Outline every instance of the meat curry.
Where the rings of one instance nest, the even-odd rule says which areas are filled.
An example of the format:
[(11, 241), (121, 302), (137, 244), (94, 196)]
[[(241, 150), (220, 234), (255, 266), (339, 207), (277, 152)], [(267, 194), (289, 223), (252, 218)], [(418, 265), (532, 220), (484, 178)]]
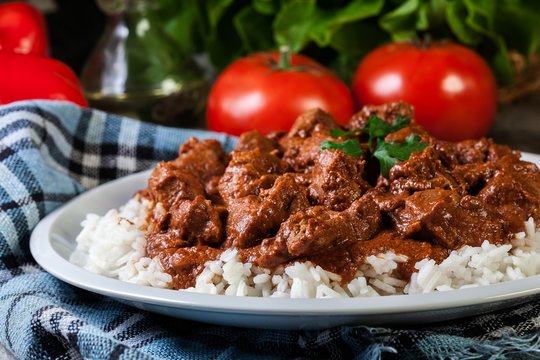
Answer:
[[(479, 246), (485, 241), (495, 244), (509, 242), (514, 234), (524, 230), (524, 223), (530, 216), (538, 221), (540, 213), (540, 173), (536, 165), (520, 160), (520, 153), (487, 138), (450, 143), (436, 140), (414, 121), (413, 109), (405, 103), (399, 102), (378, 106), (367, 106), (353, 116), (346, 127), (342, 127), (327, 113), (317, 109), (300, 116), (289, 132), (263, 136), (256, 132), (245, 133), (239, 137), (234, 151), (226, 154), (218, 141), (190, 139), (180, 146), (178, 158), (168, 162), (160, 162), (150, 176), (147, 187), (139, 193), (154, 204), (148, 220), (146, 256), (159, 258), (165, 270), (173, 276), (174, 289), (191, 287), (207, 261), (217, 259), (224, 250), (234, 247), (243, 261), (272, 269), (297, 261), (309, 261), (341, 276), (343, 283), (350, 281), (366, 257), (390, 250), (409, 258), (397, 268), (399, 276), (408, 281), (417, 261), (428, 258), (441, 262), (452, 251), (465, 245)], [(413, 134), (426, 144), (425, 150), (412, 153), (409, 158), (394, 165), (386, 176), (381, 175), (379, 162), (371, 156), (374, 146), (363, 132), (350, 132), (340, 140), (353, 139), (360, 144), (363, 153), (353, 157), (339, 149), (321, 149), (321, 142), (337, 140), (331, 133), (333, 129), (349, 130), (362, 129), (373, 114), (390, 125), (399, 117), (409, 117), (410, 125), (385, 136), (384, 142), (404, 142)]]

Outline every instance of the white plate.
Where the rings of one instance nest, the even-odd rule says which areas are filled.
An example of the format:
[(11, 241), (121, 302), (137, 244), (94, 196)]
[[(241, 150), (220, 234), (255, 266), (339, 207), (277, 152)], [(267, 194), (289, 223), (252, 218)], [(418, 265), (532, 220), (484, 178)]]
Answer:
[[(146, 187), (149, 170), (102, 185), (75, 198), (43, 219), (33, 231), (30, 242), (31, 253), (42, 267), (56, 277), (75, 286), (114, 298), (119, 301), (142, 309), (175, 317), (225, 325), (260, 328), (298, 329), (319, 328), (348, 324), (388, 325), (393, 324), (415, 324), (448, 320), (491, 311), (527, 301), (540, 296), (540, 275), (520, 280), (480, 287), (431, 294), (389, 296), (372, 298), (334, 299), (284, 299), (239, 297), (201, 294), (148, 287), (124, 282), (91, 273), (70, 263), (68, 259), (75, 247), (75, 238), (81, 229), (80, 224), (88, 212), (102, 214), (127, 202), (135, 191)], [(540, 155), (523, 154), (523, 159), (540, 164)]]

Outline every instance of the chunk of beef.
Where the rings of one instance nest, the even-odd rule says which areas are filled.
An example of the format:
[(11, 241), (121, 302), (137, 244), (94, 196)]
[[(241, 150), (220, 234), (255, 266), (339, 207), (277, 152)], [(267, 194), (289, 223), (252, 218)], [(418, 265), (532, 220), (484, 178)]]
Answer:
[(188, 172), (199, 180), (203, 186), (209, 198), (216, 202), (220, 202), (219, 192), (217, 188), (220, 176), (222, 176), (229, 161), (229, 155), (225, 153), (220, 143), (214, 139), (208, 139), (200, 141), (193, 137), (180, 146), (178, 159), (171, 161), (171, 165)]
[(206, 262), (218, 259), (222, 252), (221, 250), (206, 246), (194, 246), (175, 249), (170, 249), (159, 254), (160, 261), (165, 271), (172, 275), (173, 279), (173, 288), (177, 290), (195, 286), (196, 278), (202, 271)]
[(462, 198), (456, 192), (439, 188), (416, 192), (405, 200), (405, 206), (395, 211), (392, 215), (393, 219), (400, 234), (432, 242), (448, 249), (456, 249), (465, 245), (480, 246), (484, 240), (494, 243), (500, 243), (504, 238), (504, 223), (495, 208), (478, 198), (467, 195)]
[(437, 140), (426, 132), (420, 125), (415, 125), (410, 127), (406, 127), (394, 132), (387, 135), (384, 141), (387, 142), (393, 141), (396, 142), (404, 142), (412, 135), (420, 137), (422, 143), (432, 144), (436, 144)]
[(492, 139), (488, 139), (490, 145), (488, 148), (487, 163), (493, 163), (497, 162), (505, 157), (511, 158), (511, 161), (518, 162), (521, 157), (521, 152), (513, 150), (509, 147), (505, 145), (495, 144)]
[(453, 207), (458, 203), (461, 197), (454, 191), (438, 188), (421, 191), (418, 191), (404, 199), (404, 206), (391, 213), (396, 227), (400, 234), (404, 236), (411, 236), (421, 231), (429, 217), (438, 212), (444, 212)]
[(537, 221), (540, 215), (540, 172), (534, 164), (524, 161), (514, 162), (511, 157), (505, 157), (496, 164), (500, 167), (493, 172), (493, 176), (486, 181), (485, 186), (478, 192), (478, 197), (495, 207), (503, 217), (509, 221), (509, 231), (514, 233), (523, 230), (523, 222), (532, 216)]
[[(434, 143), (437, 141), (427, 133), (424, 128), (416, 123), (414, 112), (414, 107), (402, 101), (398, 101), (376, 106), (377, 105), (366, 105), (359, 111), (353, 115), (346, 127), (350, 130), (365, 128), (367, 122), (372, 116), (376, 116), (389, 124), (393, 124), (399, 116), (407, 116), (409, 120), (409, 126), (388, 135), (385, 139), (386, 142), (390, 141), (403, 142), (412, 134), (420, 136), (423, 143)], [(367, 140), (367, 135), (364, 135), (364, 140)]]
[(217, 246), (222, 242), (223, 228), (221, 218), (221, 208), (215, 208), (210, 201), (205, 199), (201, 195), (191, 201), (184, 201), (176, 205), (169, 210), (170, 218), (169, 228), (173, 229), (178, 236), (187, 240), (192, 245), (200, 245)]
[(493, 175), (495, 171), (498, 167), (498, 165), (494, 163), (482, 163), (480, 164), (468, 164), (460, 165), (454, 168), (452, 172), (456, 178), (463, 179), (462, 183), (468, 194), (473, 196), (477, 195), (480, 190), (484, 188), (486, 183)]
[(279, 177), (272, 188), (261, 192), (259, 196), (250, 195), (233, 200), (229, 204), (229, 212), (226, 231), (227, 236), (223, 246), (225, 248), (233, 247), (238, 248), (245, 248), (254, 246), (261, 242), (264, 238), (271, 236), (278, 230), (281, 224), (291, 215), (306, 208), (310, 205), (307, 196), (307, 189), (297, 183), (293, 174), (286, 174)]
[(174, 167), (168, 162), (161, 161), (156, 167), (149, 177), (147, 188), (141, 194), (155, 203), (162, 203), (166, 209), (183, 200), (192, 200), (196, 197), (205, 194), (205, 191), (199, 180), (188, 172)]
[(451, 189), (457, 190), (461, 194), (465, 194), (465, 186), (462, 179), (458, 177), (459, 174), (452, 173), (445, 165), (441, 157), (441, 153), (432, 146), (428, 146), (424, 151), (412, 153), (408, 160), (399, 162), (391, 168), (389, 175), (390, 187), (392, 193), (398, 193), (404, 191), (412, 192), (436, 188)]
[(231, 160), (219, 182), (218, 188), (221, 196), (227, 204), (235, 199), (250, 195), (258, 195), (261, 190), (272, 187), (276, 179), (287, 170), (288, 166), (285, 162), (276, 156), (270, 153), (261, 151), (259, 147), (249, 151), (233, 151)]
[(386, 187), (380, 187), (372, 188), (366, 192), (365, 196), (369, 196), (378, 206), (381, 212), (385, 214), (389, 213), (395, 210), (399, 207), (404, 206), (405, 199), (409, 196), (408, 192), (401, 192), (394, 194)]
[(487, 161), (490, 143), (487, 139), (483, 138), (479, 140), (467, 140), (456, 143), (453, 147), (453, 149), (460, 164), (475, 164), (488, 162)]
[(287, 135), (280, 139), (280, 143), (284, 150), (283, 159), (297, 172), (310, 172), (320, 154), (320, 150), (321, 142), (328, 140), (333, 141), (337, 140), (330, 135), (330, 130), (341, 128), (340, 126), (330, 114), (319, 109), (315, 109), (300, 116), (296, 121)]
[(492, 139), (482, 138), (477, 140), (466, 140), (455, 143), (448, 143), (440, 142), (436, 144), (436, 149), (442, 153), (448, 158), (455, 159), (452, 163), (453, 167), (466, 164), (475, 164), (494, 163), (506, 156), (511, 156), (514, 160), (518, 160), (520, 155), (519, 152), (513, 152), (508, 146), (495, 144)]
[(498, 244), (505, 240), (509, 234), (504, 232), (505, 221), (499, 215), (495, 208), (476, 197), (466, 195), (461, 199), (459, 203), (446, 211), (441, 211), (434, 213), (425, 226), (425, 233), (420, 236), (424, 238), (434, 238), (435, 242), (449, 249), (456, 249), (466, 245), (475, 246), (479, 246), (486, 240), (493, 244)]
[(290, 216), (281, 226), (276, 236), (264, 240), (261, 245), (260, 257), (256, 260), (260, 266), (272, 268), (296, 258), (305, 258), (309, 260), (312, 256), (323, 254), (330, 256), (339, 249), (345, 250), (354, 243), (367, 240), (376, 232), (381, 223), (381, 215), (376, 203), (368, 197), (362, 197), (354, 202), (347, 210), (340, 212), (331, 210), (321, 206), (314, 206)]
[(201, 196), (197, 196), (195, 199), (181, 201), (173, 205), (167, 212), (160, 216), (153, 217), (146, 237), (147, 243), (146, 247), (148, 256), (153, 257), (163, 250), (170, 248), (176, 248), (199, 245), (217, 246), (221, 244), (224, 232), (222, 221), (222, 209), (219, 207), (215, 208), (210, 201)]
[(251, 151), (257, 149), (264, 153), (270, 153), (279, 157), (282, 152), (281, 147), (277, 141), (277, 140), (266, 137), (262, 135), (256, 131), (244, 132), (246, 133), (241, 134), (237, 141), (235, 149), (236, 152), (242, 152)]
[(397, 271), (401, 279), (409, 280), (412, 273), (417, 271), (414, 266), (417, 262), (427, 258), (432, 259), (439, 263), (448, 256), (449, 251), (439, 245), (406, 237), (395, 230), (391, 229), (383, 229), (368, 240), (356, 244), (351, 252), (357, 260), (363, 262), (366, 257), (371, 256), (377, 256), (388, 251), (393, 251), (395, 254), (404, 255), (408, 258), (406, 262), (398, 262)]
[(380, 118), (389, 124), (393, 124), (398, 116), (407, 116), (410, 120), (410, 125), (415, 125), (416, 123), (414, 115), (414, 107), (402, 101), (397, 102), (393, 102), (381, 105), (367, 105), (363, 107), (356, 113), (352, 117), (347, 125), (347, 129), (361, 129), (365, 127), (366, 123), (372, 115), (374, 115)]
[(370, 186), (362, 177), (363, 171), (364, 161), (358, 161), (357, 159), (347, 155), (341, 150), (328, 149), (321, 152), (315, 164), (312, 174), (312, 180), (309, 189), (309, 194), (316, 204), (322, 205), (332, 210), (341, 211), (349, 207), (355, 200), (359, 199)]
[(323, 207), (311, 207), (297, 216), (293, 215), (286, 225), (283, 233), (288, 232), (287, 243), (288, 252), (294, 257), (306, 256), (310, 254), (323, 252), (334, 247), (347, 246), (354, 242), (368, 240), (379, 227), (381, 220), (380, 214), (375, 203), (370, 199), (366, 197), (355, 201), (347, 210), (340, 212), (334, 212)]
[(304, 139), (308, 138), (314, 135), (315, 133), (327, 131), (333, 129), (340, 128), (340, 126), (330, 113), (324, 111), (319, 108), (316, 108), (299, 116), (285, 137), (282, 141), (287, 142), (287, 139), (301, 138)]

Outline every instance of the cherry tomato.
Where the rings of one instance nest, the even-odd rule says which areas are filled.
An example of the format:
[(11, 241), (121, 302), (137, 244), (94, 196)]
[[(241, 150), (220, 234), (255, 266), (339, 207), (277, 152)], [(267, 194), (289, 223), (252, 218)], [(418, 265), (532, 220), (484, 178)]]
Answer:
[(492, 125), (497, 109), (497, 84), (492, 72), (486, 62), (475, 52), (463, 46), (449, 42), (441, 42), (425, 47), (419, 47), (409, 43), (390, 43), (373, 50), (360, 62), (353, 78), (352, 89), (357, 108), (367, 104), (381, 104), (392, 101), (403, 100), (414, 106), (416, 119), (430, 134), (442, 140), (455, 141), (478, 138), (486, 135)]
[(307, 111), (317, 107), (331, 113), (339, 123), (345, 124), (353, 114), (354, 108), (352, 97), (348, 88), (338, 77), (317, 62), (303, 55), (295, 54), (290, 55), (290, 64), (285, 64), (284, 68), (279, 67), (280, 54), (275, 52), (253, 54), (235, 61), (218, 77), (209, 94), (207, 109), (207, 125), (209, 130), (237, 135), (250, 130), (256, 130), (263, 134), (267, 134), (273, 131), (288, 131), (298, 116)]

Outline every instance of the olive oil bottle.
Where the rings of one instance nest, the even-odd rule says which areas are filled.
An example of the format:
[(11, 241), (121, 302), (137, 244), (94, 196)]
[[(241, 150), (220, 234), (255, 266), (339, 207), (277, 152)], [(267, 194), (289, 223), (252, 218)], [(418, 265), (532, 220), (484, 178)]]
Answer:
[(92, 107), (116, 114), (168, 126), (194, 128), (204, 128), (204, 110), (209, 88), (208, 82), (203, 73), (193, 60), (191, 56), (182, 52), (173, 39), (166, 34), (155, 15), (156, 2), (148, 0), (97, 0), (98, 4), (103, 11), (108, 14), (108, 21), (104, 32), (86, 63), (81, 74), (81, 80), (87, 99)]

